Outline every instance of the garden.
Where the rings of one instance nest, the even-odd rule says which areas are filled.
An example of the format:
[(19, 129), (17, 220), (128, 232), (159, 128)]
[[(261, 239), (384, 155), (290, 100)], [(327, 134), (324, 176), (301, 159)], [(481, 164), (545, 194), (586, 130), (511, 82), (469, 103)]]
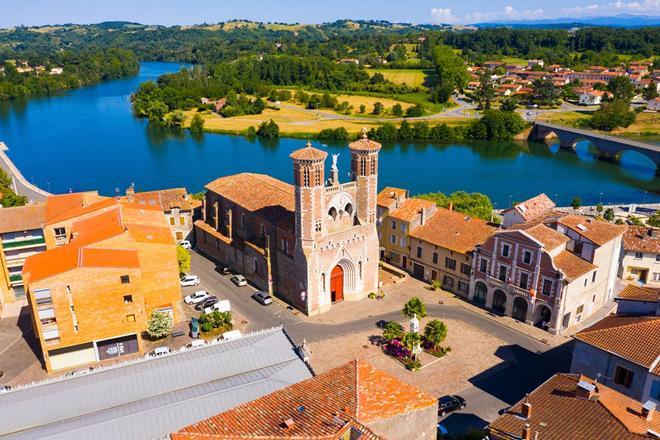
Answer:
[(434, 319), (426, 323), (423, 334), (419, 334), (420, 318), (427, 317), (426, 308), (423, 302), (417, 297), (412, 297), (404, 306), (402, 313), (405, 317), (410, 318), (410, 331), (406, 333), (403, 326), (395, 321), (389, 321), (383, 325), (383, 340), (381, 344), (383, 352), (401, 362), (408, 370), (415, 371), (420, 369), (424, 366), (421, 354), (425, 353), (437, 358), (441, 358), (447, 355), (451, 350), (449, 346), (441, 346), (447, 335), (448, 329), (445, 323), (440, 320)]
[(202, 337), (206, 339), (214, 337), (222, 334), (233, 329), (233, 321), (231, 312), (223, 312), (216, 310), (209, 314), (202, 313), (199, 317), (200, 328)]

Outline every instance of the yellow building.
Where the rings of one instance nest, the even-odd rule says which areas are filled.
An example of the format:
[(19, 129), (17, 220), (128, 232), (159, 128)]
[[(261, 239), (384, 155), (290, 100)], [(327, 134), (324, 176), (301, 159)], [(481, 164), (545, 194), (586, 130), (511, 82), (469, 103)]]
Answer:
[(113, 199), (90, 197), (88, 193), (49, 197), (46, 204), (46, 240), (54, 243), (54, 248), (28, 258), (23, 269), (35, 333), (39, 338), (46, 368), (49, 372), (73, 367), (115, 357), (142, 352), (140, 333), (146, 329), (148, 317), (155, 309), (170, 312), (176, 320), (172, 306), (181, 299), (175, 243), (161, 208), (132, 204)]

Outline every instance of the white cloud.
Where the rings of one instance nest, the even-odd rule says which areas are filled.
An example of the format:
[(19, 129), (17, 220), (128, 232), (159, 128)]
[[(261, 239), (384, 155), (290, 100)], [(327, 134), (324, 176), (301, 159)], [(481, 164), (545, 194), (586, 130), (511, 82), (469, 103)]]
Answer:
[(531, 20), (545, 17), (545, 13), (543, 9), (530, 9), (518, 10), (511, 6), (507, 6), (503, 9), (498, 11), (477, 11), (463, 15), (459, 17), (453, 14), (452, 10), (448, 8), (435, 8), (431, 9), (431, 14), (432, 18), (435, 23), (469, 23), (486, 22), (506, 19), (509, 20)]
[(595, 3), (584, 6), (578, 6), (567, 8), (562, 8), (562, 12), (582, 16), (595, 15), (599, 16), (608, 15), (616, 15), (626, 13), (637, 14), (660, 15), (660, 0), (645, 0), (643, 1), (633, 1), (629, 2), (621, 1), (617, 1), (603, 4)]
[(457, 21), (457, 17), (453, 13), (451, 9), (447, 8), (431, 8), (431, 16), (434, 23), (454, 23)]

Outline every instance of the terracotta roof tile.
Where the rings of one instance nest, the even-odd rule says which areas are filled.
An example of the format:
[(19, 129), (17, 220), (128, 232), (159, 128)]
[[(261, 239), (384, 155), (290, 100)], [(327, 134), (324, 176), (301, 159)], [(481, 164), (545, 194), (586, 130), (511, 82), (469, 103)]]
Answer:
[(623, 237), (623, 246), (626, 251), (653, 253), (657, 254), (660, 253), (660, 229), (642, 226), (629, 226)]
[(37, 229), (42, 229), (45, 219), (45, 204), (34, 204), (17, 207), (0, 208), (0, 233), (23, 231)]
[(84, 192), (49, 196), (46, 200), (45, 224), (51, 224), (76, 217), (112, 205), (116, 203), (115, 199), (100, 196), (95, 190), (90, 192)]
[(424, 224), (414, 229), (410, 234), (410, 236), (447, 249), (463, 254), (472, 251), (476, 246), (484, 243), (490, 235), (494, 233), (496, 229), (483, 220), (473, 218), (461, 213), (443, 208), (439, 208)]
[(576, 232), (600, 246), (605, 244), (618, 236), (624, 234), (628, 226), (616, 225), (596, 220), (590, 217), (575, 215), (568, 215), (558, 219), (558, 223), (572, 229)]
[(427, 200), (415, 198), (411, 198), (404, 201), (400, 206), (400, 207), (394, 210), (389, 214), (392, 218), (408, 222), (411, 222), (414, 217), (423, 209), (433, 209), (436, 205), (434, 202)]
[(386, 187), (381, 191), (380, 191), (377, 197), (377, 205), (383, 207), (390, 209), (393, 207), (396, 198), (403, 200), (408, 197), (408, 190), (392, 187)]
[(545, 213), (538, 216), (531, 220), (521, 223), (510, 226), (507, 230), (525, 230), (541, 224), (545, 224), (555, 222), (561, 217), (565, 215), (565, 214), (558, 212), (554, 210), (550, 210)]
[(577, 333), (574, 338), (611, 353), (648, 369), (660, 367), (656, 366), (656, 359), (660, 354), (660, 317), (650, 316), (620, 316), (612, 315), (605, 318), (588, 328)]
[(489, 429), (492, 439), (520, 439), (524, 425), (529, 424), (533, 439), (535, 431), (539, 433), (538, 438), (543, 440), (596, 439), (639, 440), (647, 438), (647, 429), (660, 430), (660, 417), (655, 417), (648, 423), (641, 415), (641, 404), (601, 384), (597, 384), (598, 399), (586, 399), (576, 395), (578, 381), (594, 382), (590, 379), (580, 375), (557, 374), (529, 394), (527, 400), (531, 405), (531, 416), (526, 419), (521, 416), (523, 399), (510, 408), (507, 412), (490, 424)]
[(296, 150), (290, 154), (290, 158), (296, 160), (323, 161), (327, 156), (327, 152), (317, 149), (311, 146), (311, 143), (308, 143), (306, 147)]
[(542, 224), (537, 225), (523, 230), (528, 234), (541, 243), (546, 250), (550, 251), (569, 242), (570, 238), (553, 229)]
[[(365, 435), (364, 439), (378, 439), (377, 435), (364, 426), (372, 421), (408, 413), (415, 410), (437, 405), (435, 398), (363, 362), (355, 360), (309, 379), (295, 384), (180, 430), (171, 436), (175, 440), (200, 438), (211, 439), (283, 439), (288, 438), (311, 439), (336, 439), (351, 428)], [(283, 422), (289, 419), (294, 423), (287, 427)]]
[(593, 270), (597, 269), (597, 266), (596, 266), (566, 250), (564, 250), (554, 257), (553, 258), (554, 263), (565, 275), (568, 281), (573, 281), (579, 277)]
[(191, 210), (200, 205), (200, 202), (192, 198), (187, 192), (186, 188), (174, 188), (168, 189), (145, 192), (130, 193), (123, 197), (122, 200), (141, 205), (158, 206), (164, 211), (168, 211), (174, 208), (178, 208), (186, 211)]
[(220, 195), (267, 220), (279, 225), (291, 228), (295, 228), (295, 193), (292, 185), (263, 174), (243, 173), (219, 178), (206, 185), (207, 189)]
[(508, 210), (514, 210), (526, 221), (532, 220), (532, 219), (553, 209), (556, 205), (546, 194), (542, 193), (530, 199), (515, 205)]
[(643, 287), (630, 284), (625, 287), (616, 297), (620, 299), (642, 301), (656, 301), (660, 300), (660, 288), (655, 288)]
[(380, 150), (382, 146), (380, 143), (371, 140), (367, 138), (366, 133), (359, 139), (349, 144), (349, 148), (352, 150), (361, 151), (375, 152)]

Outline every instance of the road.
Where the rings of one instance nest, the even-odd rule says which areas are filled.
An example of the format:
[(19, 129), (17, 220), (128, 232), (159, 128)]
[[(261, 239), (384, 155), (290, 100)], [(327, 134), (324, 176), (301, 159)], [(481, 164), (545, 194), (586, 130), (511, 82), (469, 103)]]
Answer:
[[(556, 348), (552, 348), (520, 331), (515, 330), (460, 306), (450, 305), (428, 304), (427, 308), (428, 314), (441, 319), (459, 320), (467, 323), (480, 331), (505, 341), (496, 354), (503, 359), (501, 364), (470, 379), (471, 385), (459, 393), (468, 401), (468, 407), (445, 417), (441, 422), (452, 432), (465, 432), (468, 428), (483, 427), (498, 416), (498, 411), (513, 404), (556, 372), (569, 371), (572, 348), (571, 343)], [(296, 343), (301, 344), (304, 337), (307, 341), (321, 340), (364, 331), (376, 327), (378, 321), (401, 320), (400, 311), (368, 316), (363, 319), (339, 324), (321, 324), (307, 322), (297, 316), (282, 303), (278, 301), (269, 306), (262, 306), (250, 298), (254, 288), (248, 286), (239, 288), (230, 282), (228, 276), (224, 276), (215, 271), (215, 264), (193, 251), (191, 255), (191, 273), (199, 276), (201, 287), (222, 299), (229, 299), (234, 309), (248, 320), (248, 330), (254, 330), (283, 325)], [(199, 288), (185, 288), (185, 295)]]
[(0, 167), (12, 178), (14, 186), (12, 189), (19, 195), (26, 196), (29, 200), (37, 202), (45, 200), (49, 193), (39, 188), (32, 184), (25, 178), (7, 155), (5, 151), (9, 148), (2, 142), (0, 142)]

